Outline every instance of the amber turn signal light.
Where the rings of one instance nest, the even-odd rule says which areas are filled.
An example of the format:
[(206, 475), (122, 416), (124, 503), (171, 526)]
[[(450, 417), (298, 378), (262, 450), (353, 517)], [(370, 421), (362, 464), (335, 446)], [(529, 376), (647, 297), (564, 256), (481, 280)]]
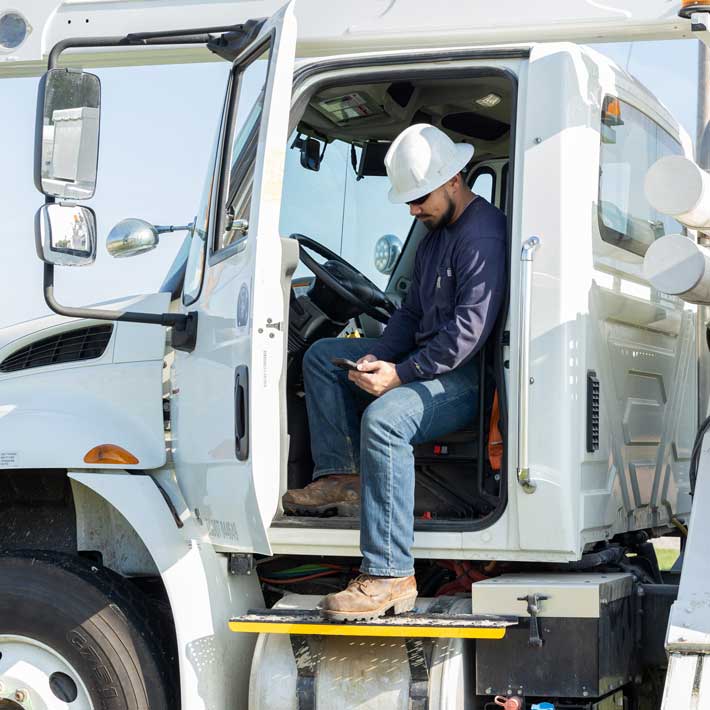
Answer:
[(103, 444), (92, 448), (84, 457), (84, 462), (94, 464), (113, 464), (134, 465), (139, 463), (138, 458), (120, 446), (112, 444)]
[(697, 12), (710, 12), (710, 4), (708, 3), (699, 2), (696, 0), (682, 0), (681, 7), (678, 13), (679, 16), (686, 19), (690, 19), (692, 13)]
[(609, 126), (620, 126), (624, 124), (621, 118), (621, 103), (616, 97), (607, 96), (604, 101), (602, 111), (602, 124)]

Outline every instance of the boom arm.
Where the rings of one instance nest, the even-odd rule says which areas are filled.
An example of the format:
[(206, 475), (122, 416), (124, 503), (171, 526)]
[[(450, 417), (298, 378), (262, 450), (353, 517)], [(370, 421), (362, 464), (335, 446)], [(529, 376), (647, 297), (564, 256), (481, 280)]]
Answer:
[[(709, 31), (692, 32), (690, 20), (679, 18), (680, 1), (654, 0), (551, 0), (534, 4), (523, 0), (499, 0), (495, 2), (462, 3), (458, 0), (440, 0), (437, 17), (433, 19), (429, 0), (334, 0), (299, 0), (296, 7), (299, 32), (298, 56), (310, 56), (397, 48), (463, 46), (557, 41), (592, 42), (696, 38), (710, 44)], [(132, 0), (87, 0), (78, 4), (75, 0), (35, 0), (19, 13), (27, 20), (29, 31), (25, 40), (15, 49), (3, 48), (0, 36), (0, 76), (36, 76), (44, 70), (49, 52), (56, 43), (70, 37), (112, 36), (172, 29), (239, 24), (255, 17), (268, 17), (284, 4), (283, 0), (187, 0), (169, 0), (159, 3), (137, 3)], [(68, 62), (85, 67), (212, 61), (216, 57), (202, 48), (175, 45), (168, 48), (136, 47), (78, 50)]]

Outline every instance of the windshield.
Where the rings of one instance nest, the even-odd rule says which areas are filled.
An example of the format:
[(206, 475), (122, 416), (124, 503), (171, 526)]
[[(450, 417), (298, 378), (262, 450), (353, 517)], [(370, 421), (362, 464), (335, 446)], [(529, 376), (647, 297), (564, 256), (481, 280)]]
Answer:
[[(375, 244), (382, 235), (394, 234), (404, 243), (412, 223), (407, 206), (391, 204), (387, 197), (390, 185), (387, 176), (366, 176), (359, 180), (353, 167), (350, 144), (337, 140), (327, 146), (318, 172), (301, 167), (299, 149), (287, 150), (279, 233), (285, 237), (293, 233), (302, 233), (320, 242), (338, 254), (382, 288), (386, 286), (389, 277), (376, 270), (374, 263)], [(310, 271), (300, 264), (295, 276), (309, 275)], [(355, 147), (355, 165), (360, 162), (360, 147)]]

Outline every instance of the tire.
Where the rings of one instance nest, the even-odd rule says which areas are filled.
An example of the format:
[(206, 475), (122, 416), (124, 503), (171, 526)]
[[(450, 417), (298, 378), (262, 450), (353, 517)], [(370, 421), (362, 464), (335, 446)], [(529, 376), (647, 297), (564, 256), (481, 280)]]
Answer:
[[(0, 554), (0, 682), (4, 688), (0, 698), (13, 698), (17, 690), (35, 700), (31, 707), (66, 707), (91, 710), (174, 710), (178, 705), (173, 699), (167, 649), (172, 649), (172, 639), (161, 639), (155, 621), (158, 615), (147, 597), (134, 589), (120, 576), (72, 556), (38, 552), (28, 553)], [(22, 675), (24, 666), (32, 667)]]

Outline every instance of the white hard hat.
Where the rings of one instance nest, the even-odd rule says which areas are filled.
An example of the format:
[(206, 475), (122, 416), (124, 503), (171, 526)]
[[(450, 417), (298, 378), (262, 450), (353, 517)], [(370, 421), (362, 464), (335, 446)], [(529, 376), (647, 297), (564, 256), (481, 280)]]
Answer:
[(463, 169), (472, 157), (474, 150), (472, 145), (464, 143), (455, 144), (442, 130), (427, 124), (415, 124), (402, 131), (393, 142), (385, 156), (384, 162), (391, 185), (388, 196), (392, 203), (405, 203), (423, 196), (441, 186)]

